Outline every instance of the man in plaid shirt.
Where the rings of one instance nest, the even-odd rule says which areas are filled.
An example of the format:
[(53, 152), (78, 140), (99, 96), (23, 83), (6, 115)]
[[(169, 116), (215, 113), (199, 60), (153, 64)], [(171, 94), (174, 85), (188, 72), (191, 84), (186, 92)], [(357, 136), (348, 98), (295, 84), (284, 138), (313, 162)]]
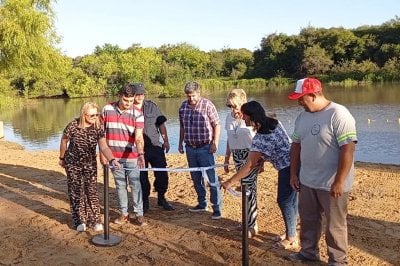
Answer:
[[(220, 134), (220, 120), (215, 105), (209, 100), (200, 96), (200, 85), (196, 82), (191, 81), (186, 84), (184, 90), (187, 97), (179, 109), (180, 133), (178, 150), (182, 154), (184, 153), (183, 142), (185, 143), (186, 157), (190, 168), (215, 166), (215, 159), (214, 155), (217, 150)], [(210, 189), (210, 199), (213, 210), (212, 219), (220, 219), (222, 216), (222, 196), (219, 181), (214, 167), (206, 171)], [(205, 180), (200, 171), (192, 171), (191, 175), (198, 198), (198, 205), (190, 209), (191, 212), (200, 212), (207, 211), (206, 189)]]

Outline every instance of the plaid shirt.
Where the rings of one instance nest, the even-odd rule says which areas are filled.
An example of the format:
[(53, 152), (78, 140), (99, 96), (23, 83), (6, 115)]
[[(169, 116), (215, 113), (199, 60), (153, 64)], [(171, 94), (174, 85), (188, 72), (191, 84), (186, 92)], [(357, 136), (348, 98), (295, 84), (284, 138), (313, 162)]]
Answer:
[(179, 109), (179, 119), (180, 125), (184, 130), (184, 142), (189, 145), (200, 145), (206, 143), (210, 143), (213, 139), (213, 129), (216, 125), (220, 124), (219, 116), (216, 108), (212, 102), (205, 98), (201, 97), (197, 103), (194, 108), (190, 107), (188, 100), (184, 101)]

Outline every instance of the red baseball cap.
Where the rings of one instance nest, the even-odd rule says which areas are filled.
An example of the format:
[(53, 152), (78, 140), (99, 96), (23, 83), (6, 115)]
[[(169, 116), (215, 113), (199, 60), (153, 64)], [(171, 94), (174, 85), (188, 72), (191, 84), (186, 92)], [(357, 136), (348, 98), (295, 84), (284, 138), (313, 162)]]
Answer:
[(321, 83), (318, 79), (312, 78), (305, 78), (297, 81), (295, 89), (295, 91), (289, 94), (288, 98), (292, 100), (295, 100), (307, 94), (322, 91), (322, 88)]

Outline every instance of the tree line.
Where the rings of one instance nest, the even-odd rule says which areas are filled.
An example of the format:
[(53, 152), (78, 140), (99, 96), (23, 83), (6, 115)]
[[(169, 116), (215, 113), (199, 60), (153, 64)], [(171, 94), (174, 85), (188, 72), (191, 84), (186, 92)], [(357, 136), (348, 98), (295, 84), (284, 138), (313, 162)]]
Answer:
[(119, 88), (128, 82), (141, 81), (145, 83), (148, 91), (162, 97), (174, 97), (182, 94), (183, 83), (188, 80), (198, 80), (207, 90), (217, 90), (235, 87), (252, 88), (286, 85), (299, 78), (306, 76), (315, 76), (326, 82), (367, 82), (400, 81), (400, 18), (396, 17), (380, 25), (359, 27), (355, 29), (335, 28), (317, 28), (310, 26), (301, 30), (298, 35), (270, 34), (261, 39), (260, 48), (254, 51), (228, 48), (206, 52), (189, 43), (168, 44), (155, 48), (142, 47), (138, 44), (132, 44), (128, 49), (122, 49), (118, 45), (106, 44), (97, 46), (91, 54), (74, 58), (63, 55), (58, 47), (60, 38), (55, 31), (54, 22), (55, 16), (51, 6), (53, 0), (0, 0), (0, 95), (11, 97), (17, 95), (29, 98), (61, 96), (70, 97), (79, 97), (115, 94)]

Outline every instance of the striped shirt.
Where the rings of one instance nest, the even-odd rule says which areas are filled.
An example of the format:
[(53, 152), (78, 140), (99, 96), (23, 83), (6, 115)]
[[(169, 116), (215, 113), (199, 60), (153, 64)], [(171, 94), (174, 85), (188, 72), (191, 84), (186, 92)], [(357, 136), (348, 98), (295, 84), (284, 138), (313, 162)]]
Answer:
[(135, 143), (135, 137), (134, 133), (136, 128), (144, 128), (144, 117), (140, 109), (133, 107), (127, 110), (120, 110), (118, 106), (118, 101), (105, 105), (102, 111), (102, 119), (106, 135), (107, 143), (113, 153), (114, 157), (120, 159), (137, 159), (138, 155)]
[(213, 129), (216, 125), (220, 124), (219, 116), (216, 108), (212, 102), (206, 98), (200, 97), (200, 98), (196, 105), (192, 108), (189, 104), (187, 100), (183, 102), (179, 110), (179, 119), (180, 125), (184, 130), (184, 142), (189, 145), (193, 145), (197, 146), (206, 143), (210, 143), (213, 139)]

